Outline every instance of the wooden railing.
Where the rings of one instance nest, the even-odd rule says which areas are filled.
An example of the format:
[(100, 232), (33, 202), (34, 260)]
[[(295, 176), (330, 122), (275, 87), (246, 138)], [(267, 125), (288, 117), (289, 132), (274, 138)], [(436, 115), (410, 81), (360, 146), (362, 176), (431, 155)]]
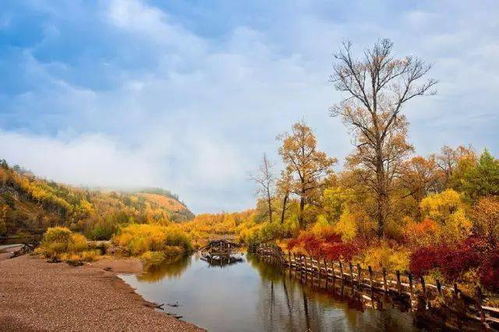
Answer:
[(269, 262), (297, 272), (294, 276), (312, 280), (333, 280), (338, 279), (348, 283), (355, 287), (378, 293), (384, 293), (397, 300), (406, 302), (411, 308), (430, 309), (438, 303), (439, 310), (444, 309), (456, 315), (461, 315), (463, 319), (469, 319), (480, 322), (484, 328), (499, 328), (499, 309), (483, 305), (483, 297), (481, 289), (477, 286), (473, 295), (467, 294), (458, 288), (458, 284), (444, 285), (438, 279), (435, 284), (430, 284), (422, 277), (416, 277), (409, 272), (375, 270), (369, 266), (364, 268), (359, 264), (352, 264), (351, 262), (326, 260), (289, 252), (285, 253), (277, 245), (262, 244), (254, 248), (255, 253)]

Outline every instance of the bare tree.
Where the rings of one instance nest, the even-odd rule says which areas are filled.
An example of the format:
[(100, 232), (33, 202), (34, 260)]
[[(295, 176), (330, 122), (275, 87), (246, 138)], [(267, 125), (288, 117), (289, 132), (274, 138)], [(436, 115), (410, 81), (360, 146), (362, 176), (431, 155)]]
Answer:
[(395, 58), (391, 56), (393, 43), (385, 38), (376, 43), (371, 49), (367, 49), (361, 59), (353, 59), (350, 42), (345, 42), (339, 53), (335, 55), (334, 71), (330, 79), (338, 91), (345, 92), (348, 96), (338, 104), (331, 107), (331, 115), (340, 117), (349, 128), (355, 138), (356, 151), (349, 158), (350, 165), (362, 168), (364, 180), (376, 197), (376, 207), (375, 216), (378, 226), (377, 232), (379, 237), (384, 236), (384, 226), (390, 211), (390, 195), (394, 178), (403, 159), (412, 151), (412, 147), (406, 140), (408, 124), (406, 118), (402, 113), (403, 105), (414, 97), (434, 93), (431, 89), (437, 82), (432, 79), (419, 83), (422, 78), (427, 74), (431, 67), (419, 59), (409, 56), (401, 58)]
[(272, 169), (273, 169), (273, 165), (267, 158), (266, 154), (263, 155), (262, 163), (259, 168), (256, 174), (250, 176), (253, 181), (257, 184), (257, 195), (262, 198), (266, 200), (267, 204), (268, 214), (271, 224), (273, 220), (273, 212), (272, 199), (274, 194), (275, 188), (275, 180)]

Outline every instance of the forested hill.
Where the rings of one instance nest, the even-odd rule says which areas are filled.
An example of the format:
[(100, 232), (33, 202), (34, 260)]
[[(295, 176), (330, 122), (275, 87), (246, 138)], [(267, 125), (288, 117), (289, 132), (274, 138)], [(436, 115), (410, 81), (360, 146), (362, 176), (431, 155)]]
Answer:
[(39, 178), (17, 166), (10, 167), (4, 160), (0, 160), (0, 237), (12, 236), (17, 234), (40, 232), (51, 226), (62, 225), (83, 233), (89, 238), (99, 240), (108, 238), (117, 230), (120, 225), (132, 222), (166, 224), (192, 219), (194, 215), (178, 197), (168, 191), (155, 188), (130, 191), (94, 190), (65, 185)]

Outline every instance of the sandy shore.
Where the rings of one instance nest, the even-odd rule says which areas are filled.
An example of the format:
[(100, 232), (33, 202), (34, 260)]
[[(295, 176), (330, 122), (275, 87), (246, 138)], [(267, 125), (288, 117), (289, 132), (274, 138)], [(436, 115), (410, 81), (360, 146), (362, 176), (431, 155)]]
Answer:
[(135, 293), (133, 289), (116, 276), (115, 273), (132, 272), (139, 272), (141, 268), (140, 260), (103, 260), (92, 264), (79, 267), (72, 267), (64, 263), (50, 264), (39, 258), (25, 255), (14, 259), (7, 259), (4, 254), (0, 259), (0, 331), (169, 331), (204, 331), (192, 324), (181, 321), (155, 310), (151, 304)]

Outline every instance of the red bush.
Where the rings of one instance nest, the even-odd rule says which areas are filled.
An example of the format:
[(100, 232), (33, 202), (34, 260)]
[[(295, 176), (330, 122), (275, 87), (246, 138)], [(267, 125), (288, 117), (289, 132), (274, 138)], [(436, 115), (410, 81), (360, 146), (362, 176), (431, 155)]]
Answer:
[(326, 258), (332, 260), (351, 260), (354, 255), (358, 253), (358, 249), (357, 246), (351, 243), (343, 243), (340, 235), (332, 233), (327, 234), (323, 238), (312, 233), (302, 232), (297, 238), (289, 241), (287, 248), (292, 249), (296, 247), (301, 247), (305, 249), (309, 255), (320, 258)]
[(432, 246), (420, 248), (411, 254), (410, 259), (410, 270), (418, 276), (427, 274), (432, 269), (439, 269), (448, 281), (456, 280), (465, 272), (473, 268), (479, 267), (481, 260), (480, 258), (484, 248), (482, 240), (478, 238), (468, 238), (463, 242), (454, 247), (446, 246)]
[(481, 284), (486, 288), (494, 292), (499, 292), (499, 250), (497, 249), (489, 255), (485, 260), (479, 270)]
[(420, 248), (411, 254), (410, 259), (410, 263), (409, 267), (412, 273), (417, 276), (421, 276), (427, 274), (431, 270), (435, 268), (440, 268), (441, 264), (441, 260), (440, 253), (443, 248), (441, 247), (432, 246)]
[(333, 243), (331, 244), (327, 244), (323, 246), (322, 256), (330, 260), (345, 260), (350, 261), (358, 252), (358, 247), (351, 243)]

